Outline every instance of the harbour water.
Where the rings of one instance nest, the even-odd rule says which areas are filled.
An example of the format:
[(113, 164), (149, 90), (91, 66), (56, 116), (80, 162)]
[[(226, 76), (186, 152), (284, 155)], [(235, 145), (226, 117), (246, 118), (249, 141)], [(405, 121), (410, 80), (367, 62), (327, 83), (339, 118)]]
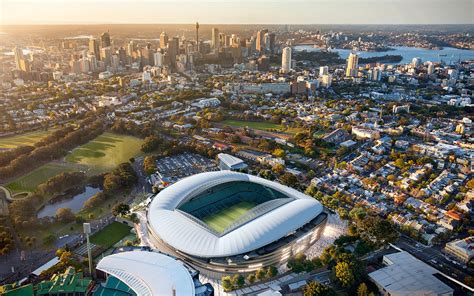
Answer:
[[(400, 46), (402, 47), (391, 47), (394, 49), (384, 52), (373, 52), (361, 51), (357, 52), (360, 57), (364, 58), (388, 55), (399, 55), (403, 57), (401, 64), (410, 63), (413, 58), (417, 57), (421, 58), (422, 62), (430, 61), (433, 62), (438, 62), (443, 61), (447, 63), (465, 60), (474, 59), (474, 50), (466, 50), (449, 47), (445, 47), (439, 50), (433, 50), (421, 48)], [(320, 51), (321, 49), (308, 45), (298, 45), (294, 47), (294, 51)], [(351, 51), (348, 49), (332, 49), (333, 52), (338, 52), (341, 58), (346, 59)]]

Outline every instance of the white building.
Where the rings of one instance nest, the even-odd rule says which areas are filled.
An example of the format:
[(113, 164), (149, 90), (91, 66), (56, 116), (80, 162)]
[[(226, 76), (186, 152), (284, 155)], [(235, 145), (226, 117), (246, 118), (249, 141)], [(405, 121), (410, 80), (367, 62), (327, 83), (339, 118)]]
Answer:
[(243, 169), (247, 167), (247, 164), (241, 159), (228, 154), (222, 153), (217, 154), (219, 161), (219, 166), (220, 170), (236, 170)]
[(328, 66), (321, 66), (319, 70), (319, 77), (324, 77), (322, 76), (327, 75), (329, 74), (328, 70)]
[(153, 56), (154, 58), (154, 66), (161, 67), (163, 66), (163, 54), (160, 52), (156, 52), (156, 54), (155, 52)]
[(193, 106), (201, 108), (216, 107), (220, 105), (221, 103), (219, 99), (215, 98), (208, 98), (206, 99), (201, 99), (198, 101), (191, 104)]
[(292, 51), (290, 47), (284, 47), (282, 53), (282, 64), (281, 68), (283, 73), (287, 73), (290, 72), (291, 68), (291, 59)]
[(463, 239), (457, 240), (447, 243), (445, 247), (446, 252), (454, 256), (464, 263), (468, 262), (474, 258), (474, 236), (473, 236)]
[(432, 267), (417, 259), (405, 251), (383, 256), (383, 262), (386, 266), (369, 274), (369, 278), (376, 284), (379, 290), (382, 295), (400, 296), (405, 295), (431, 295), (448, 296), (453, 295), (454, 290), (434, 276), (434, 275), (440, 272)]
[(353, 53), (351, 52), (347, 60), (346, 73), (346, 77), (353, 77), (357, 76), (358, 59), (358, 55), (355, 53)]

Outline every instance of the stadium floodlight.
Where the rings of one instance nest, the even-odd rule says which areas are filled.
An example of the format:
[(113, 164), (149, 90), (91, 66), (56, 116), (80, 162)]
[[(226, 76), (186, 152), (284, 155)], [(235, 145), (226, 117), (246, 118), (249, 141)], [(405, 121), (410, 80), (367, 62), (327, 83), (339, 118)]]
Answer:
[(86, 236), (87, 244), (88, 257), (89, 269), (90, 276), (92, 277), (92, 260), (90, 243), (89, 234), (91, 234), (91, 227), (90, 223), (83, 223), (83, 229)]

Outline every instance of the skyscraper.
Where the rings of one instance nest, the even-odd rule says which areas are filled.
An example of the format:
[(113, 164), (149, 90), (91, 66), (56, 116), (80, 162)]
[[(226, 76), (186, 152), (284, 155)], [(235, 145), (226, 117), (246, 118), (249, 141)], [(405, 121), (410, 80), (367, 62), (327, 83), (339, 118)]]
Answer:
[[(291, 66), (291, 57), (292, 51), (290, 47), (284, 47), (282, 53), (282, 64), (281, 68), (283, 73), (287, 73), (290, 72)], [(258, 43), (257, 44), (258, 46)]]
[(178, 37), (174, 37), (169, 41), (168, 48), (168, 52), (170, 59), (171, 66), (174, 70), (175, 69), (176, 63), (176, 57), (178, 53), (179, 49), (179, 39)]
[(264, 48), (264, 37), (267, 32), (268, 34), (268, 29), (263, 29), (265, 30), (259, 30), (257, 33), (256, 46), (256, 50), (260, 52), (262, 52)]
[(13, 50), (14, 57), (15, 61), (16, 69), (19, 70), (23, 70), (22, 68), (22, 64), (24, 59), (23, 52), (21, 48), (15, 47)]
[(220, 47), (220, 43), (219, 32), (218, 28), (212, 28), (212, 35), (211, 44), (213, 49), (217, 51), (218, 51)]
[(269, 33), (268, 44), (266, 44), (267, 49), (272, 55), (274, 52), (276, 37), (275, 33)]
[(427, 70), (427, 74), (430, 75), (432, 75), (434, 72), (434, 64), (432, 62), (428, 62)]
[(347, 60), (346, 73), (346, 77), (352, 77), (357, 76), (358, 59), (358, 55), (355, 53), (353, 53), (351, 52)]
[(165, 49), (167, 47), (168, 43), (168, 35), (164, 32), (163, 31), (160, 35), (160, 47), (161, 49)]
[(321, 66), (319, 70), (319, 77), (323, 77), (321, 76), (326, 75), (328, 74), (328, 66)]
[(127, 54), (128, 56), (132, 56), (134, 51), (135, 51), (135, 44), (133, 40), (132, 40), (128, 43), (127, 48)]
[(101, 58), (100, 57), (100, 46), (98, 40), (94, 38), (90, 38), (89, 41), (89, 53), (90, 53), (96, 56), (97, 59)]
[(109, 32), (105, 32), (101, 35), (100, 39), (101, 37), (101, 46), (102, 48), (106, 47), (110, 47), (111, 45), (111, 40)]

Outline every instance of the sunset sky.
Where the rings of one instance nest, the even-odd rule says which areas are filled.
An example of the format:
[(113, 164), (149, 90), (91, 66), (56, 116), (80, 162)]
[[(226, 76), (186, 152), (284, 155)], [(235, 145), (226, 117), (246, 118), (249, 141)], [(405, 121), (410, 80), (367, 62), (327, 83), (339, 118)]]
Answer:
[(284, 0), (132, 0), (0, 0), (0, 24), (78, 24), (119, 23), (191, 23), (195, 21), (206, 23), (238, 24), (243, 23), (257, 24), (261, 23), (270, 24), (426, 24), (434, 23), (445, 24), (474, 23), (474, 0)]

